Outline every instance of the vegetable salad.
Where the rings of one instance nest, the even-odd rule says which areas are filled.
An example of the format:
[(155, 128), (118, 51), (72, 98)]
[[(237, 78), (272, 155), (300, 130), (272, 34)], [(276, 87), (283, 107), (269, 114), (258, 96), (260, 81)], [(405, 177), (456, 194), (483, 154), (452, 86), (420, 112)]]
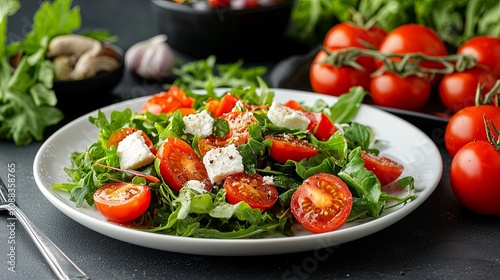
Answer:
[[(274, 101), (274, 92), (261, 81), (261, 87), (233, 88), (221, 95), (209, 88), (202, 94), (174, 86), (167, 91), (154, 95), (145, 103), (141, 112), (133, 112), (129, 109), (114, 111), (108, 116), (100, 111), (88, 120), (100, 130), (96, 141), (83, 151), (71, 153), (71, 165), (63, 169), (72, 182), (53, 184), (54, 189), (68, 191), (78, 208), (86, 203), (94, 206), (110, 221), (140, 230), (174, 235), (207, 238), (259, 238), (274, 234), (293, 236), (292, 225), (298, 225), (314, 234), (336, 230), (347, 222), (365, 218), (377, 218), (389, 207), (410, 202), (414, 197), (413, 177), (401, 177), (404, 165), (380, 155), (374, 147), (375, 139), (371, 127), (352, 121), (366, 93), (361, 87), (355, 87), (332, 104), (319, 100), (311, 107), (293, 100), (282, 104)], [(408, 191), (406, 197), (393, 196), (382, 187), (388, 183)]]

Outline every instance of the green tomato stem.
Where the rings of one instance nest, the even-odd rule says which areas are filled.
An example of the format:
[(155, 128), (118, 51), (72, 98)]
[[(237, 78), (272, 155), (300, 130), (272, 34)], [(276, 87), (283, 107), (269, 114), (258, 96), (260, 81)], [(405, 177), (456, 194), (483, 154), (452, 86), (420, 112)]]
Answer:
[[(476, 59), (470, 55), (461, 55), (457, 54), (446, 56), (430, 56), (419, 53), (397, 54), (392, 53), (386, 54), (374, 49), (366, 49), (351, 47), (333, 51), (329, 51), (325, 48), (321, 49), (327, 53), (327, 57), (323, 63), (329, 64), (336, 67), (345, 66), (350, 66), (359, 69), (360, 65), (355, 61), (359, 57), (370, 57), (383, 63), (383, 67), (372, 73), (372, 77), (385, 72), (392, 72), (402, 77), (406, 77), (411, 75), (424, 76), (439, 74), (448, 74), (456, 72), (462, 72), (477, 65)], [(444, 67), (436, 67), (430, 68), (425, 66), (423, 62), (431, 62), (439, 64)]]

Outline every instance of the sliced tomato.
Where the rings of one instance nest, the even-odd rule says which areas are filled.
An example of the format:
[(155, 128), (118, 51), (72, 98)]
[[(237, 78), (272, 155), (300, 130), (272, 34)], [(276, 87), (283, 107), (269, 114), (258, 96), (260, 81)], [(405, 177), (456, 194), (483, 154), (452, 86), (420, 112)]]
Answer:
[(212, 117), (217, 118), (223, 115), (223, 114), (231, 112), (232, 110), (240, 99), (237, 97), (229, 93), (226, 93), (216, 104), (215, 102), (215, 106), (208, 106), (208, 111), (212, 113)]
[[(139, 130), (138, 128), (129, 127), (125, 127), (118, 130), (112, 133), (108, 140), (108, 148), (112, 146), (116, 146), (117, 147), (120, 141), (121, 141), (129, 135)], [(153, 154), (156, 154), (157, 151), (152, 141), (147, 134), (142, 131), (141, 135), (144, 139), (146, 145)]]
[(195, 99), (186, 95), (184, 91), (180, 88), (176, 86), (171, 86), (168, 91), (161, 92), (154, 95), (149, 99), (145, 102), (141, 110), (141, 113), (149, 112), (157, 115), (163, 113), (170, 113), (174, 112), (178, 109), (183, 108), (192, 108), (194, 103)]
[(240, 173), (232, 174), (227, 177), (224, 182), (223, 187), (226, 191), (226, 198), (229, 203), (235, 204), (241, 201), (246, 202), (251, 207), (260, 209), (263, 211), (272, 207), (276, 202), (278, 198), (278, 192), (276, 188), (273, 184), (265, 183), (263, 178), (260, 174), (255, 174), (251, 176), (246, 173), (242, 172)]
[(292, 135), (269, 135), (264, 138), (272, 141), (272, 145), (270, 149), (270, 155), (273, 159), (282, 164), (286, 163), (289, 160), (293, 160), (298, 162), (303, 159), (308, 159), (312, 157), (318, 153), (318, 149), (306, 140), (302, 140)]
[(166, 139), (160, 146), (156, 155), (160, 162), (159, 166), (160, 174), (166, 183), (174, 190), (179, 191), (186, 182), (190, 180), (198, 180), (205, 184), (206, 190), (211, 190), (212, 186), (208, 177), (208, 174), (202, 161), (196, 154), (190, 145), (178, 138), (172, 137)]
[(116, 182), (107, 184), (101, 187), (94, 193), (93, 197), (97, 210), (110, 221), (121, 223), (127, 222), (135, 219), (139, 217), (148, 209), (151, 198), (151, 193), (148, 186), (122, 182)]
[(384, 186), (394, 181), (401, 175), (404, 170), (404, 166), (402, 164), (391, 159), (383, 156), (378, 156), (367, 152), (363, 150), (361, 154), (365, 163), (364, 167), (374, 173), (380, 182), (382, 186)]
[(198, 149), (201, 155), (203, 156), (209, 151), (214, 148), (220, 147), (216, 144), (216, 138), (212, 135), (206, 138), (199, 139), (198, 144)]
[(347, 185), (338, 177), (334, 175), (326, 173), (318, 173), (306, 179), (300, 187), (296, 190), (292, 196), (290, 204), (290, 208), (295, 218), (304, 228), (313, 233), (321, 233), (333, 231), (345, 224), (352, 208), (352, 195)]
[(324, 113), (310, 112), (304, 109), (300, 104), (300, 103), (294, 100), (290, 100), (286, 102), (283, 105), (292, 109), (301, 111), (310, 121), (308, 126), (308, 130), (311, 131), (316, 138), (322, 141), (328, 140), (337, 130), (337, 129), (332, 120)]
[(258, 121), (252, 113), (246, 112), (237, 111), (233, 112), (230, 112), (222, 115), (220, 118), (226, 120), (229, 126), (229, 133), (225, 136), (216, 140), (216, 145), (220, 147), (225, 146), (230, 144), (234, 144), (237, 146), (248, 142), (249, 138), (249, 133), (248, 128), (251, 124), (258, 123)]

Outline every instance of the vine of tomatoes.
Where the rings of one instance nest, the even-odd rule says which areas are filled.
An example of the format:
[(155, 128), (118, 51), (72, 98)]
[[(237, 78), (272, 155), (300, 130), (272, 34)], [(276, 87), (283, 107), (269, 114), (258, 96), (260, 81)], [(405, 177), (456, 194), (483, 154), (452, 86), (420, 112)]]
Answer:
[(353, 86), (362, 86), (369, 94), (372, 103), (379, 106), (415, 111), (424, 110), (434, 95), (446, 112), (444, 113), (451, 115), (463, 108), (474, 105), (474, 100), (478, 83), (485, 92), (489, 91), (500, 76), (500, 38), (489, 36), (477, 36), (463, 43), (455, 53), (449, 53), (443, 41), (434, 30), (423, 25), (411, 23), (402, 25), (388, 32), (377, 26), (364, 27), (348, 23), (339, 23), (331, 28), (324, 38), (323, 45), (316, 55), (309, 69), (309, 79), (313, 91), (334, 96), (339, 96), (347, 92), (347, 89)]

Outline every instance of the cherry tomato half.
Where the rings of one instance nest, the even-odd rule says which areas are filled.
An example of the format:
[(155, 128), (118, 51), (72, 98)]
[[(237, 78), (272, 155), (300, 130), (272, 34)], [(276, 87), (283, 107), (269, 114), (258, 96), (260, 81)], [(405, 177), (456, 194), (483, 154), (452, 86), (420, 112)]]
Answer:
[(480, 214), (491, 215), (500, 215), (500, 191), (498, 179), (498, 173), (500, 170), (500, 152), (489, 142), (482, 140), (470, 142), (462, 147), (456, 154), (452, 161), (450, 169), (450, 178), (452, 190), (457, 198), (464, 206), (473, 211)]
[(337, 130), (337, 128), (329, 117), (325, 113), (310, 112), (304, 109), (296, 100), (290, 100), (286, 102), (283, 105), (292, 109), (301, 111), (310, 121), (308, 126), (308, 130), (313, 133), (316, 138), (322, 141), (328, 140)]
[[(118, 130), (112, 133), (108, 140), (108, 147), (114, 146), (117, 147), (120, 141), (127, 137), (129, 135), (139, 130), (139, 129), (131, 127), (126, 127)], [(151, 153), (156, 154), (157, 151), (152, 141), (147, 134), (142, 131), (141, 135), (143, 138), (147, 147), (148, 147), (151, 152)]]
[(234, 204), (244, 200), (250, 207), (260, 209), (263, 211), (272, 207), (276, 202), (278, 198), (278, 192), (276, 188), (273, 184), (265, 183), (263, 178), (260, 174), (255, 174), (251, 176), (243, 172), (234, 174), (228, 176), (224, 181), (223, 187), (226, 191), (226, 198), (229, 203)]
[(474, 106), (478, 83), (482, 89), (483, 96), (492, 89), (495, 84), (497, 79), (494, 73), (489, 69), (480, 65), (474, 67), (461, 72), (456, 72), (444, 75), (439, 84), (439, 96), (442, 103), (451, 111), (456, 112), (461, 109), (468, 106)]
[(396, 180), (402, 174), (404, 170), (404, 166), (400, 163), (387, 157), (374, 155), (363, 150), (361, 154), (364, 161), (364, 167), (374, 173), (380, 182), (382, 187)]
[[(486, 132), (483, 117), (485, 114), (487, 121), (491, 120), (495, 125), (500, 123), (500, 107), (492, 105), (481, 105), (479, 106), (472, 106), (466, 107), (458, 111), (450, 118), (446, 127), (444, 136), (445, 146), (450, 156), (454, 157), (458, 150), (468, 143), (475, 140), (487, 140)], [(493, 131), (494, 135), (498, 135)]]
[(402, 77), (390, 72), (385, 72), (383, 74), (373, 77), (370, 84), (370, 95), (376, 105), (414, 111), (419, 111), (426, 105), (430, 97), (431, 91), (431, 82), (427, 79), (413, 75), (406, 77)]
[(270, 155), (273, 159), (282, 164), (286, 163), (289, 160), (293, 160), (298, 162), (303, 159), (308, 159), (312, 157), (318, 153), (318, 149), (306, 140), (301, 140), (296, 137), (292, 135), (277, 135), (271, 136), (269, 135), (264, 138), (272, 140), (272, 145), (270, 149)]
[(122, 182), (116, 182), (107, 184), (101, 187), (94, 193), (93, 197), (97, 210), (110, 221), (121, 223), (127, 222), (135, 219), (139, 217), (148, 209), (151, 198), (151, 193), (148, 186)]
[(161, 176), (172, 189), (179, 191), (186, 182), (190, 180), (197, 180), (203, 182), (207, 190), (211, 190), (212, 186), (208, 177), (208, 174), (205, 167), (200, 159), (189, 144), (180, 139), (175, 137), (171, 137), (166, 139), (160, 146), (156, 155), (160, 162), (159, 167)]
[(369, 87), (370, 79), (370, 71), (365, 68), (365, 70), (359, 70), (350, 66), (345, 66), (337, 67), (330, 64), (324, 63), (328, 55), (324, 50), (320, 50), (316, 55), (310, 67), (309, 76), (310, 81), (313, 91), (334, 96), (339, 96), (345, 93), (348, 93), (349, 89), (354, 86), (362, 86), (366, 91)]
[(214, 99), (207, 102), (212, 102), (213, 103), (208, 105), (208, 110), (212, 115), (212, 117), (217, 118), (223, 115), (223, 114), (231, 112), (232, 110), (240, 99), (233, 95), (229, 93), (226, 93), (220, 100), (220, 101)]
[(251, 124), (258, 123), (258, 120), (249, 112), (236, 111), (234, 112), (230, 112), (222, 115), (220, 118), (226, 120), (229, 126), (229, 132), (226, 136), (216, 140), (216, 146), (225, 146), (230, 144), (234, 144), (237, 146), (246, 143), (250, 137), (249, 133), (248, 128)]
[(313, 233), (320, 233), (333, 231), (345, 224), (352, 208), (352, 195), (347, 185), (338, 177), (334, 175), (325, 173), (319, 173), (306, 179), (300, 187), (296, 190), (292, 196), (290, 204), (291, 211), (295, 218), (304, 228)]
[(467, 55), (471, 55), (477, 59), (477, 64), (486, 66), (495, 74), (497, 78), (500, 78), (500, 63), (497, 62), (500, 61), (500, 38), (491, 36), (477, 36), (472, 38), (460, 45), (457, 51), (457, 54)]

